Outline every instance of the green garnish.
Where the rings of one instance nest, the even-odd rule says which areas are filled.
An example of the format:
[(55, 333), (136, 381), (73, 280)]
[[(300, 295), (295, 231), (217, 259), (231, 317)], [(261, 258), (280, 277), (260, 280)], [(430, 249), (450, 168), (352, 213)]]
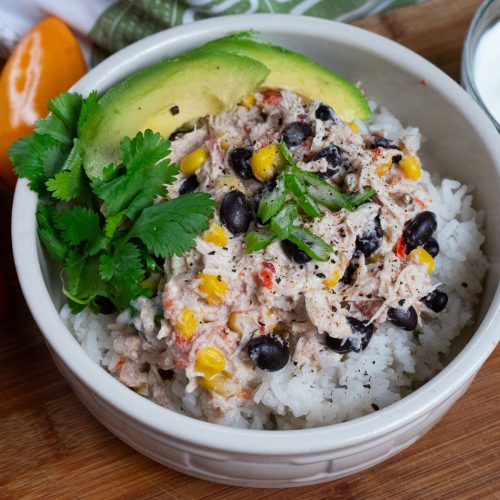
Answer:
[(284, 205), (286, 196), (285, 187), (285, 182), (284, 173), (280, 173), (276, 180), (276, 185), (272, 190), (265, 192), (258, 204), (257, 216), (265, 223), (269, 221), (269, 219), (278, 213)]
[(276, 240), (276, 235), (265, 227), (258, 227), (255, 231), (251, 231), (246, 233), (245, 237), (246, 247), (246, 252), (251, 253), (262, 250), (265, 248), (275, 240)]
[(259, 202), (257, 214), (264, 226), (256, 231), (247, 233), (245, 239), (247, 244), (245, 252), (250, 253), (263, 249), (277, 238), (281, 240), (289, 239), (313, 259), (323, 261), (328, 259), (328, 255), (333, 251), (331, 246), (308, 230), (295, 224), (298, 214), (298, 207), (307, 216), (313, 218), (323, 216), (319, 204), (333, 211), (344, 209), (352, 211), (359, 205), (370, 199), (376, 192), (371, 188), (350, 195), (344, 193), (314, 173), (301, 170), (297, 165), (290, 151), (282, 139), (279, 144), (280, 151), (286, 163), (277, 177), (275, 187), (263, 195)]
[(270, 228), (273, 233), (281, 240), (287, 239), (293, 226), (293, 224), (296, 219), (298, 215), (298, 212), (296, 204), (289, 200), (284, 206), (277, 215), (272, 218), (270, 222)]
[(77, 312), (87, 305), (97, 310), (96, 297), (106, 297), (119, 309), (125, 309), (132, 300), (142, 295), (152, 296), (162, 270), (156, 259), (182, 255), (195, 246), (195, 237), (207, 228), (215, 203), (208, 193), (185, 194), (171, 200), (158, 203), (168, 192), (167, 185), (173, 184), (179, 170), (168, 158), (171, 143), (150, 130), (139, 132), (134, 138), (124, 137), (120, 144), (120, 163), (105, 167), (102, 178), (88, 178), (83, 168), (81, 151), (78, 138), (81, 126), (97, 102), (97, 96), (93, 92), (86, 100), (77, 94), (64, 93), (49, 102), (50, 116), (35, 123), (35, 133), (14, 143), (9, 152), (17, 174), (28, 179), (30, 188), (38, 193), (40, 201), (37, 211), (38, 235), (48, 254), (63, 265), (64, 284), (63, 291), (73, 312)]
[(323, 240), (305, 228), (294, 225), (287, 239), (288, 239), (293, 243), (301, 250), (305, 252), (311, 258), (318, 261), (324, 261), (328, 260), (329, 254), (335, 250)]

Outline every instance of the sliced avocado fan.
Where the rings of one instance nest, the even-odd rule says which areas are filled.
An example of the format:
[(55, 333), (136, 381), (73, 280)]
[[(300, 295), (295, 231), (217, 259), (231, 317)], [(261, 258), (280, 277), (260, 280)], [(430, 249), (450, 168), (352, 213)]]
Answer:
[(137, 132), (148, 128), (160, 132), (165, 138), (184, 124), (207, 115), (218, 114), (231, 108), (264, 81), (270, 71), (266, 66), (254, 59), (215, 50), (206, 51), (197, 49), (180, 57), (167, 60), (146, 68), (135, 73), (111, 88), (99, 99), (97, 107), (83, 125), (79, 140), (84, 152), (84, 167), (89, 177), (100, 177), (104, 168), (112, 162), (119, 161), (119, 142), (126, 136), (133, 137)]
[(363, 120), (370, 118), (371, 114), (367, 99), (360, 90), (352, 83), (303, 55), (278, 46), (256, 40), (251, 38), (252, 34), (248, 32), (242, 32), (209, 42), (202, 47), (203, 50), (216, 50), (253, 58), (267, 66), (270, 72), (260, 87), (288, 89), (306, 98), (319, 100), (331, 106), (342, 120), (349, 122), (357, 118)]
[(277, 46), (254, 40), (247, 31), (212, 41), (179, 57), (170, 59), (138, 71), (111, 88), (99, 99), (97, 107), (83, 124), (79, 140), (84, 152), (83, 165), (89, 177), (100, 177), (106, 165), (119, 160), (119, 143), (126, 136), (133, 137), (137, 132), (149, 129), (168, 137), (183, 125), (205, 116), (218, 114), (228, 110), (257, 88), (278, 88), (287, 89), (309, 99), (317, 99), (331, 106), (344, 121), (368, 119), (371, 115), (367, 99), (355, 85), (313, 61), (305, 56)]

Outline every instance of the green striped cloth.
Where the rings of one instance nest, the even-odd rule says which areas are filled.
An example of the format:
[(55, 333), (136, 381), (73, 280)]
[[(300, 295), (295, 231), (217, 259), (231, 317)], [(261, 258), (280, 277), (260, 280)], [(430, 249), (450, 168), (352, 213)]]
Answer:
[(103, 12), (96, 22), (90, 34), (93, 45), (92, 63), (95, 64), (110, 54), (144, 37), (173, 26), (184, 24), (209, 17), (233, 14), (268, 13), (288, 13), (294, 15), (306, 15), (335, 20), (348, 21), (380, 12), (385, 10), (416, 3), (423, 0), (119, 0)]

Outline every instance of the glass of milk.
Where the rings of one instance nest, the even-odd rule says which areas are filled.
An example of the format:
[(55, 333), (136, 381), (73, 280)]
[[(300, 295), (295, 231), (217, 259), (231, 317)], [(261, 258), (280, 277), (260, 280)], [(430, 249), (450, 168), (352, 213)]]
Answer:
[(462, 55), (461, 72), (462, 83), (465, 88), (483, 108), (500, 132), (500, 0), (486, 0), (481, 4), (472, 21), (466, 36)]

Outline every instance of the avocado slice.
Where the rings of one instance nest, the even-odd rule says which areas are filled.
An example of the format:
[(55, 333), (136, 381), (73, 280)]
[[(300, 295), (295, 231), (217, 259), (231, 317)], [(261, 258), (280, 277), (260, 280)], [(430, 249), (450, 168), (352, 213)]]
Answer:
[(342, 120), (349, 122), (356, 118), (363, 120), (370, 118), (371, 114), (367, 99), (359, 89), (352, 83), (301, 54), (267, 43), (254, 40), (248, 32), (234, 34), (209, 42), (203, 46), (201, 50), (217, 50), (249, 57), (261, 62), (271, 70), (261, 87), (288, 89), (306, 98), (319, 100), (331, 106)]
[(212, 49), (208, 51), (198, 49), (182, 56), (164, 61), (136, 72), (107, 91), (99, 100), (96, 108), (83, 124), (79, 139), (84, 154), (83, 165), (89, 177), (100, 177), (104, 168), (110, 163), (119, 160), (119, 145), (124, 136), (132, 137), (139, 131), (150, 128), (166, 137), (184, 124), (204, 116), (221, 113), (232, 107), (265, 80), (269, 73), (268, 68), (260, 62), (251, 58)]

